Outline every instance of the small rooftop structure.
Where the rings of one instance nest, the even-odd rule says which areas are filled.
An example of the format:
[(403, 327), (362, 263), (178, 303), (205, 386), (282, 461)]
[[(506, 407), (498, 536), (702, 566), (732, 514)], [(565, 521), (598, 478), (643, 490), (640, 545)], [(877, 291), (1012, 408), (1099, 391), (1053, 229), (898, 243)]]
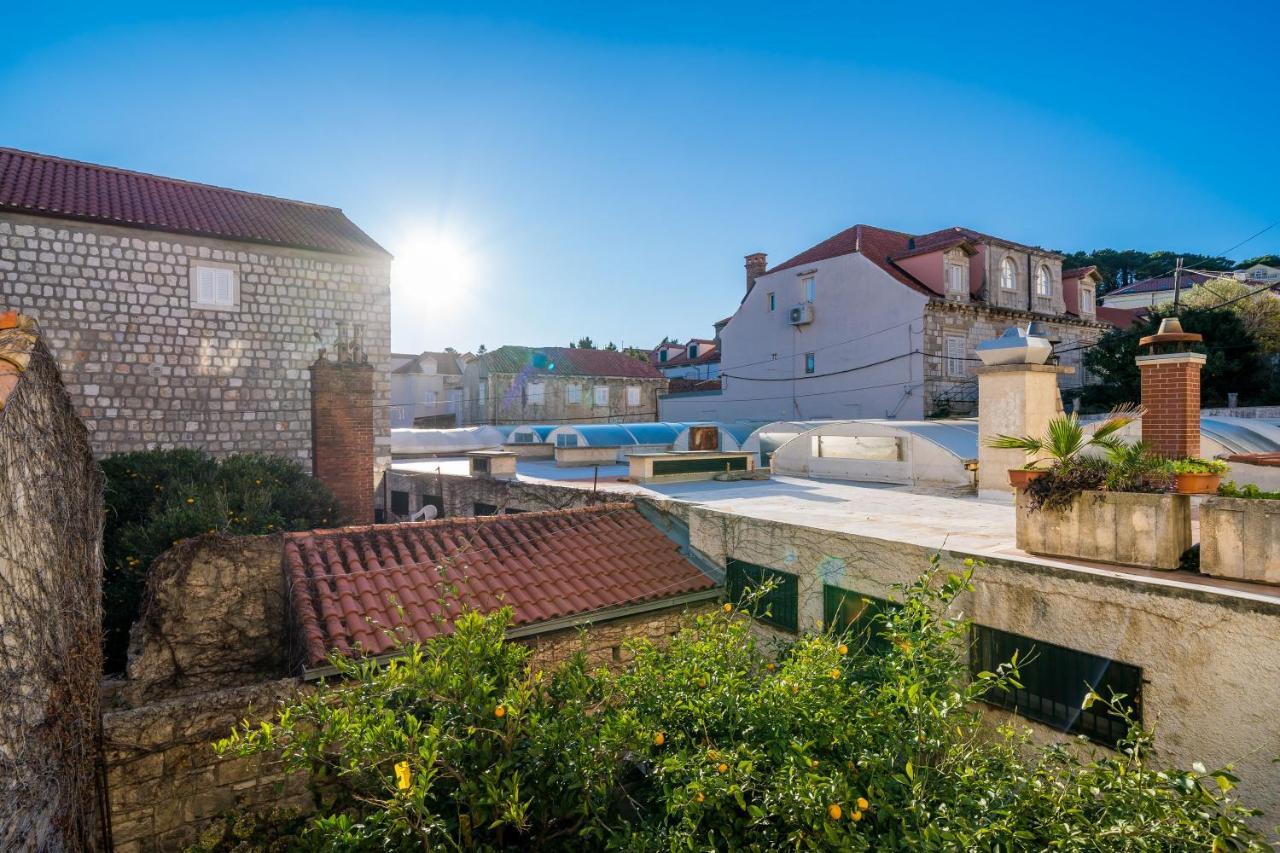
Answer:
[(475, 450), (496, 449), (503, 445), (515, 427), (499, 425), (495, 426), (480, 426), (451, 429), (425, 429), (407, 428), (391, 430), (392, 455), (401, 457), (424, 456), (459, 455)]
[[(758, 428), (765, 424), (761, 421), (736, 421), (732, 422), (714, 422), (702, 424), (689, 424), (678, 434), (672, 446), (673, 450), (681, 451), (694, 449), (701, 450), (735, 451), (743, 449), (743, 445)], [(696, 431), (714, 432), (714, 446), (705, 446), (705, 442), (699, 443)]]
[(299, 647), (297, 656), (307, 668), (322, 667), (331, 651), (350, 658), (394, 652), (398, 640), (422, 641), (450, 633), (458, 616), (466, 610), (489, 612), (511, 605), (514, 630), (569, 627), (563, 622), (596, 622), (718, 595), (718, 582), (684, 557), (676, 543), (659, 530), (630, 502), (581, 509), (312, 531), (285, 535), (283, 559)]
[(643, 422), (622, 424), (567, 424), (556, 427), (547, 434), (545, 441), (554, 444), (558, 448), (619, 448), (615, 458), (620, 462), (634, 452), (670, 450), (678, 435), (689, 424), (670, 422)]
[(922, 421), (868, 420), (828, 421), (794, 435), (771, 454), (771, 469), (776, 474), (910, 485), (969, 488), (974, 484), (971, 464), (978, 457), (978, 423), (973, 418)]

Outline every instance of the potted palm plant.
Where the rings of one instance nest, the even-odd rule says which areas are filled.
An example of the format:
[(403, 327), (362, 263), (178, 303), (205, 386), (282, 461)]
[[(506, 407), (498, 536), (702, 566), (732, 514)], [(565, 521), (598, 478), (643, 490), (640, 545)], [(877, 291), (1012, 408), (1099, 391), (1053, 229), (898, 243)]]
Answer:
[(1115, 408), (1092, 434), (1088, 433), (1076, 414), (1062, 415), (1051, 420), (1043, 437), (1000, 435), (988, 442), (989, 447), (1000, 449), (1023, 450), (1028, 458), (1028, 463), (1021, 468), (1008, 470), (1010, 483), (1015, 489), (1026, 489), (1031, 482), (1047, 473), (1047, 469), (1036, 467), (1044, 460), (1052, 466), (1062, 466), (1076, 460), (1088, 447), (1097, 447), (1105, 450), (1118, 448), (1123, 444), (1115, 434), (1142, 415), (1142, 408), (1131, 405)]

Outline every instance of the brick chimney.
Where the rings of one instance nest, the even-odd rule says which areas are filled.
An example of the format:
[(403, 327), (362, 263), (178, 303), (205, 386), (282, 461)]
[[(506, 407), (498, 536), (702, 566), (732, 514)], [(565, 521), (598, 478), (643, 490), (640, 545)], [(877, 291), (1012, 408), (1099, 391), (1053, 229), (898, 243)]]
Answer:
[(1162, 320), (1157, 334), (1141, 338), (1139, 346), (1150, 351), (1136, 358), (1141, 374), (1141, 401), (1145, 411), (1142, 420), (1142, 438), (1158, 454), (1168, 458), (1195, 457), (1201, 454), (1200, 425), (1200, 374), (1207, 357), (1203, 354), (1190, 351), (1190, 346), (1203, 340), (1202, 335), (1183, 332), (1179, 319), (1172, 317)]
[(324, 349), (310, 368), (312, 396), (312, 474), (333, 492), (353, 524), (368, 524), (374, 521), (374, 494), (375, 454), (374, 450), (373, 369), (360, 349), (357, 337), (352, 345), (340, 341), (337, 347), (339, 360), (327, 360)]
[(757, 278), (763, 275), (767, 268), (767, 253), (757, 252), (745, 256), (746, 284), (746, 288), (748, 293), (752, 290)]

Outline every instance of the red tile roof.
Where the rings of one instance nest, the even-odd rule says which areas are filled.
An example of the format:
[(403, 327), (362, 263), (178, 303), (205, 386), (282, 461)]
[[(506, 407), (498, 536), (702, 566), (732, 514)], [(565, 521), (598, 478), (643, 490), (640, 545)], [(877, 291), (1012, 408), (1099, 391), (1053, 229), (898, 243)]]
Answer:
[[(1097, 265), (1091, 265), (1085, 267), (1066, 269), (1062, 270), (1062, 277), (1064, 280), (1072, 278), (1082, 278), (1091, 273), (1097, 273)], [(1102, 276), (1098, 275), (1099, 279)]]
[(1131, 327), (1146, 314), (1146, 308), (1136, 308), (1130, 309), (1109, 307), (1104, 305), (1097, 305), (1096, 314), (1098, 320), (1123, 330)]
[[(1144, 293), (1171, 291), (1173, 287), (1173, 275), (1141, 280), (1109, 292), (1107, 296), (1123, 294)], [(1183, 273), (1179, 281), (1179, 288), (1188, 288), (1196, 284), (1211, 280), (1212, 276), (1188, 271)], [(1230, 272), (1224, 272), (1223, 276), (1229, 276)]]
[(107, 223), (126, 227), (357, 255), (388, 253), (346, 217), (339, 209), (0, 147), (0, 209), (35, 215)]
[(654, 526), (631, 504), (612, 504), (585, 509), (346, 528), (287, 534), (282, 555), (295, 619), (309, 667), (323, 663), (330, 649), (347, 656), (386, 653), (396, 645), (384, 632), (401, 628), (406, 639), (420, 641), (451, 632), (455, 617), (466, 608), (489, 612), (508, 604), (514, 608), (514, 625), (527, 625), (715, 588), (715, 582), (681, 555), (676, 544)]

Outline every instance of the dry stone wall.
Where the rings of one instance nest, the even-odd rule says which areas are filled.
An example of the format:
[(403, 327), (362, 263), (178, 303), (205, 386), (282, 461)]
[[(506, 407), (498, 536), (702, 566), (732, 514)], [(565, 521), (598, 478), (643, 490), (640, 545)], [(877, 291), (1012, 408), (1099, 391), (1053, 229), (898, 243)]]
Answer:
[[(389, 460), (389, 259), (381, 256), (345, 256), (0, 212), (0, 302), (34, 316), (58, 359), (68, 390), (90, 432), (97, 455), (155, 447), (201, 447), (217, 455), (259, 450), (294, 458), (310, 470), (311, 417), (308, 366), (319, 352), (315, 334), (332, 344), (340, 323), (363, 325), (365, 349), (374, 368), (375, 451), (382, 466)], [(200, 261), (232, 266), (239, 276), (239, 310), (225, 311), (192, 307), (191, 266)]]

